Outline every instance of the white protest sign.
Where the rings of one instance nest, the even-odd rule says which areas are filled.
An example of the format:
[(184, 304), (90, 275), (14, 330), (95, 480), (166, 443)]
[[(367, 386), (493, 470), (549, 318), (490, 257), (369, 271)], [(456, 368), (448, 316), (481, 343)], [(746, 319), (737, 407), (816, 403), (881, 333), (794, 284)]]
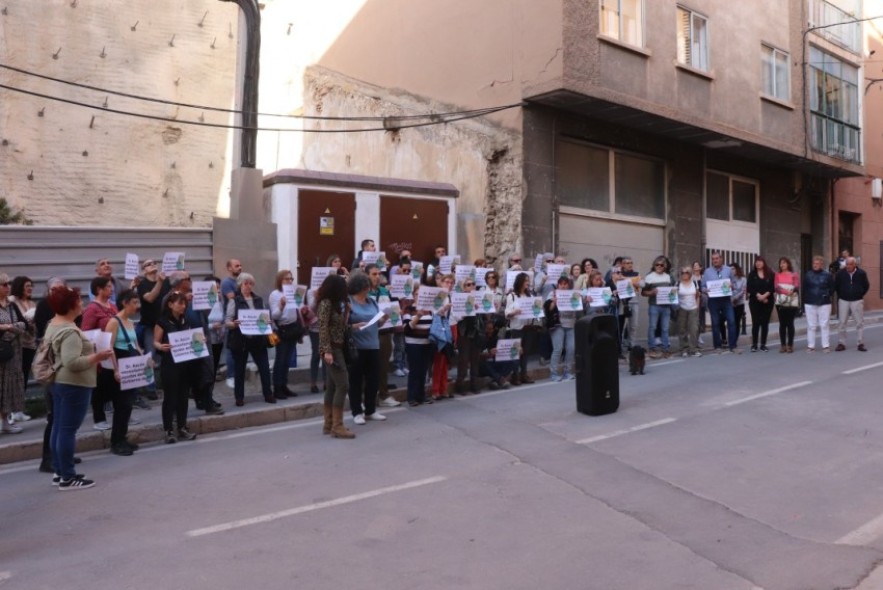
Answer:
[(476, 267), (473, 265), (457, 265), (455, 271), (455, 280), (457, 284), (461, 284), (471, 279), (474, 283), (476, 276)]
[(260, 310), (240, 309), (238, 311), (239, 327), (242, 334), (251, 336), (266, 335), (272, 333), (272, 327), (270, 318), (270, 314), (268, 310)]
[(163, 256), (163, 260), (161, 269), (163, 274), (167, 275), (173, 272), (185, 270), (185, 252), (165, 252)]
[(128, 280), (136, 278), (140, 272), (140, 266), (138, 254), (127, 253), (125, 258), (124, 269), (124, 278)]
[(586, 293), (591, 299), (589, 303), (590, 307), (595, 308), (609, 306), (612, 302), (613, 298), (611, 289), (607, 287), (596, 287), (587, 289)]
[(707, 282), (708, 296), (709, 298), (732, 297), (732, 289), (730, 279), (724, 278), (726, 279), (712, 280)]
[(481, 298), (479, 304), (482, 313), (488, 314), (497, 312), (496, 297), (494, 291), (483, 291), (479, 293)]
[(540, 253), (535, 256), (533, 271), (537, 273), (542, 271), (542, 267), (545, 257), (543, 253)]
[(317, 289), (321, 287), (322, 283), (328, 275), (337, 274), (337, 269), (333, 267), (313, 267), (311, 270), (311, 280), (310, 289)]
[(219, 298), (218, 285), (213, 281), (194, 281), (192, 284), (192, 292), (193, 296), (192, 303), (193, 310), (211, 310), (217, 302)]
[(419, 280), (422, 275), (424, 269), (424, 265), (422, 262), (414, 261), (412, 259), (411, 266), (411, 275), (414, 279)]
[(656, 301), (657, 305), (675, 305), (678, 301), (677, 287), (668, 286), (658, 286), (656, 289)]
[(382, 303), (380, 305), (381, 311), (386, 314), (388, 318), (386, 322), (380, 326), (380, 330), (391, 328), (397, 328), (403, 325), (401, 310), (399, 302), (395, 301), (394, 302)]
[(381, 272), (386, 271), (389, 266), (388, 260), (383, 250), (378, 252), (362, 252), (362, 261), (366, 264), (376, 264)]
[(448, 291), (442, 288), (434, 287), (421, 286), (418, 291), (418, 298), (416, 304), (416, 309), (420, 311), (428, 311), (437, 312), (447, 303), (448, 297)]
[(561, 276), (569, 276), (569, 266), (566, 264), (547, 264), (547, 284), (555, 285)]
[(413, 292), (415, 280), (411, 275), (392, 275), (390, 278), (389, 290), (391, 296), (400, 299), (411, 299)]
[(283, 284), (282, 289), (283, 295), (287, 303), (291, 303), (298, 307), (302, 306), (304, 303), (307, 291), (307, 287), (304, 285), (295, 285)]
[(459, 264), (460, 260), (460, 256), (442, 256), (439, 260), (439, 271), (443, 274), (449, 274), (452, 272), (452, 268), (455, 264)]
[(146, 387), (154, 382), (154, 371), (151, 366), (150, 357), (152, 355), (147, 354), (142, 356), (126, 357), (118, 359), (118, 363), (120, 375), (120, 390), (125, 391), (142, 387)]
[(516, 300), (516, 304), (520, 312), (517, 317), (525, 320), (542, 318), (544, 316), (543, 303), (542, 298), (538, 297), (518, 297)]
[(170, 332), (167, 334), (171, 348), (171, 353), (175, 363), (185, 362), (209, 356), (210, 351), (206, 343), (206, 339), (202, 329), (197, 328), (195, 329)]
[[(111, 349), (111, 333), (96, 329), (85, 331), (82, 333), (95, 347), (96, 352), (99, 352)], [(107, 369), (113, 369), (114, 367), (111, 358), (100, 362), (100, 367)]]
[(497, 342), (496, 348), (495, 361), (502, 362), (516, 360), (520, 358), (520, 348), (521, 346), (520, 339), (499, 339)]
[(616, 282), (617, 293), (619, 298), (623, 300), (635, 297), (636, 293), (631, 279), (623, 279)]
[(556, 303), (559, 311), (583, 311), (583, 302), (581, 292), (574, 290), (568, 290), (556, 289), (555, 293)]
[(476, 293), (451, 293), (451, 301), (452, 305), (451, 312), (454, 316), (461, 318), (466, 317), (474, 317), (477, 311), (476, 304), (478, 297)]

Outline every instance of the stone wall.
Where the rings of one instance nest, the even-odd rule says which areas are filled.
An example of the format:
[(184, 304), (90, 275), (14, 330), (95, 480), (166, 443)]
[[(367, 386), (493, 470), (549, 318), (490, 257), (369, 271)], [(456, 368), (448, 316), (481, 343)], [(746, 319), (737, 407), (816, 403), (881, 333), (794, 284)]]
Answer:
[[(0, 89), (0, 195), (38, 224), (68, 225), (211, 226), (212, 216), (226, 212), (229, 184), (229, 130), (184, 125), (183, 120), (230, 124), (230, 115), (146, 102), (78, 88), (3, 70), (0, 77), (4, 85), (94, 105), (96, 110)], [(44, 75), (121, 92), (232, 109), (237, 52), (239, 12), (237, 5), (208, 0), (131, 0), (123, 4), (85, 0), (13, 0), (5, 3), (0, 18), (0, 62)], [(103, 107), (177, 119), (170, 123), (110, 113), (99, 107)]]
[[(458, 253), (468, 260), (486, 255), (496, 259), (518, 249), (521, 231), (522, 173), (521, 139), (519, 135), (482, 117), (450, 123), (406, 129), (357, 133), (306, 133), (303, 139), (303, 162), (287, 161), (282, 154), (283, 165), (316, 170), (414, 180), (452, 183), (461, 192), (458, 201)], [(308, 68), (305, 77), (305, 113), (330, 116), (397, 116), (462, 110), (454, 106), (443, 104), (399, 90), (378, 88), (320, 67)], [(325, 129), (364, 127), (366, 123), (312, 122), (306, 125)], [(383, 125), (379, 121), (369, 126)]]

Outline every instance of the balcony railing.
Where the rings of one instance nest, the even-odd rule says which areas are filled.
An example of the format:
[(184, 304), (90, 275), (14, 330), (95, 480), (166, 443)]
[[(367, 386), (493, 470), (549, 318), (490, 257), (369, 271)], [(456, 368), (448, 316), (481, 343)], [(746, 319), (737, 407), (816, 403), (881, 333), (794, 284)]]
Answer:
[(847, 12), (836, 6), (824, 0), (810, 0), (810, 27), (826, 27), (813, 32), (855, 53), (860, 53), (862, 47), (861, 28), (861, 23), (853, 22), (859, 15)]
[(813, 149), (821, 153), (844, 160), (852, 162), (861, 162), (861, 133), (860, 129), (817, 113), (812, 113), (811, 140)]

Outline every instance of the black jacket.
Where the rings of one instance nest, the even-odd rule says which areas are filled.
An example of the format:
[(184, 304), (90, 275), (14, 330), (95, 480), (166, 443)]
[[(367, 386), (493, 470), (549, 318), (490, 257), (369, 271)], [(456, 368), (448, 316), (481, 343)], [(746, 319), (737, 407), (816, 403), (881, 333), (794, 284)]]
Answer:
[(861, 268), (857, 268), (851, 277), (849, 273), (845, 268), (838, 271), (834, 279), (835, 285), (835, 289), (839, 299), (846, 301), (857, 301), (862, 299), (869, 290), (869, 283), (867, 275)]
[[(747, 283), (747, 290), (748, 300), (750, 304), (759, 305), (765, 305), (772, 306), (776, 297), (774, 296), (775, 290), (774, 273), (767, 273), (765, 277), (761, 279), (756, 270), (752, 270), (748, 276)], [(757, 300), (756, 295), (764, 293), (771, 293), (765, 304)]]
[(804, 274), (802, 284), (802, 293), (804, 305), (826, 305), (831, 303), (834, 290), (834, 280), (832, 275), (826, 270), (810, 270)]

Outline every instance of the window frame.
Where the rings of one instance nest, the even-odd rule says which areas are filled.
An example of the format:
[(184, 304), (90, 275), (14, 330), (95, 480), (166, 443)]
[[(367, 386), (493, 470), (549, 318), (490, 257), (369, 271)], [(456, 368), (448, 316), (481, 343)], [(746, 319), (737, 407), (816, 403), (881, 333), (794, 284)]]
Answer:
[[(709, 25), (710, 19), (705, 15), (678, 3), (676, 7), (677, 21), (676, 40), (677, 50), (676, 61), (679, 65), (694, 69), (699, 72), (708, 73), (712, 72), (710, 57), (710, 29)], [(681, 40), (680, 36), (682, 24), (682, 12), (689, 16), (689, 36), (684, 38), (689, 49), (689, 61), (681, 59)], [(704, 57), (704, 67), (701, 59), (697, 60), (693, 47), (695, 36), (695, 19), (701, 19), (704, 23), (704, 30), (699, 54), (700, 58)], [(686, 47), (683, 54), (687, 54)]]
[[(761, 68), (762, 96), (775, 100), (790, 103), (791, 99), (791, 57), (789, 52), (780, 49), (770, 44), (761, 42)], [(778, 77), (777, 56), (783, 56), (785, 59), (784, 71), (786, 75), (786, 87), (782, 93), (779, 92), (778, 83)], [(770, 57), (773, 67), (771, 79), (772, 87), (771, 93), (765, 84), (765, 60), (768, 52), (770, 52)]]
[[(619, 149), (566, 135), (558, 135), (556, 142), (564, 142), (595, 149), (607, 151), (608, 157), (608, 208), (604, 210), (593, 209), (558, 203), (558, 212), (568, 214), (612, 220), (626, 221), (657, 226), (665, 226), (667, 222), (668, 210), (668, 187), (670, 174), (668, 164), (665, 159), (647, 155), (642, 153)], [(616, 213), (616, 158), (617, 154), (649, 161), (662, 165), (662, 218), (620, 213)], [(560, 199), (556, 190), (555, 199)]]
[[(861, 163), (863, 159), (862, 140), (862, 93), (859, 86), (862, 73), (861, 67), (815, 45), (810, 45), (809, 72), (807, 87), (809, 95), (810, 125), (810, 145), (815, 152), (850, 162)], [(845, 76), (844, 72), (852, 73), (852, 76)], [(819, 88), (825, 88), (826, 92), (819, 92)], [(850, 140), (838, 143), (837, 139)], [(828, 95), (836, 95), (830, 100)]]
[[(613, 39), (625, 45), (642, 49), (645, 49), (645, 11), (644, 0), (615, 0), (616, 4), (616, 11), (617, 29), (615, 34), (605, 28), (606, 23), (604, 11), (604, 0), (599, 0), (598, 4), (599, 8), (599, 34), (608, 38)], [(638, 37), (637, 43), (627, 40), (624, 35), (623, 12), (623, 2), (633, 2), (638, 12), (638, 29), (637, 33)]]
[[(706, 168), (703, 177), (703, 217), (707, 221), (730, 224), (747, 228), (759, 230), (760, 226), (761, 211), (760, 206), (760, 181), (757, 179), (743, 176), (712, 168)], [(728, 194), (728, 210), (729, 218), (726, 220), (714, 218), (708, 216), (708, 174), (714, 174), (727, 178)], [(736, 182), (753, 185), (755, 190), (754, 203), (755, 221), (751, 222), (734, 219), (734, 198), (733, 183)]]

